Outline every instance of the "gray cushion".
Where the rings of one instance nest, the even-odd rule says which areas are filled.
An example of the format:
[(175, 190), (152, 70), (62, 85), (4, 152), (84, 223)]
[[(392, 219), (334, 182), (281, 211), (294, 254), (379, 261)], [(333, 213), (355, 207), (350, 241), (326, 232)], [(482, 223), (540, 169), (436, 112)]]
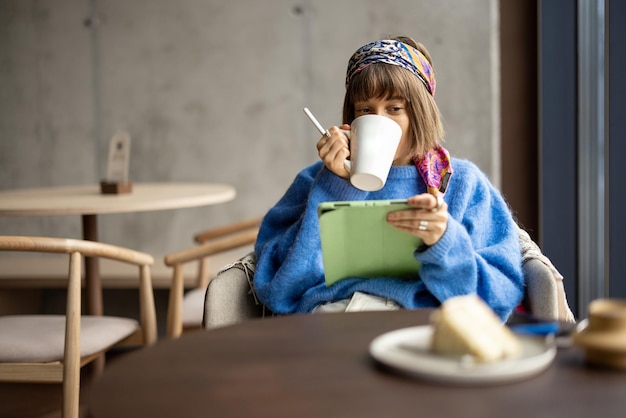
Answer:
[[(49, 362), (62, 360), (64, 351), (65, 315), (9, 315), (0, 317), (0, 362)], [(83, 316), (81, 320), (81, 330), (80, 345), (81, 357), (95, 354), (113, 345), (134, 333), (139, 327), (138, 322), (130, 318)]]
[(254, 253), (250, 253), (236, 262), (223, 268), (209, 284), (206, 294), (204, 306), (204, 328), (210, 329), (238, 323), (248, 319), (262, 317), (264, 313), (263, 306), (256, 299), (251, 287), (256, 261)]
[(539, 260), (535, 259), (531, 259), (524, 264), (523, 268), (531, 311), (534, 317), (549, 320), (555, 320), (559, 319), (559, 312), (557, 300), (557, 283), (549, 268)]

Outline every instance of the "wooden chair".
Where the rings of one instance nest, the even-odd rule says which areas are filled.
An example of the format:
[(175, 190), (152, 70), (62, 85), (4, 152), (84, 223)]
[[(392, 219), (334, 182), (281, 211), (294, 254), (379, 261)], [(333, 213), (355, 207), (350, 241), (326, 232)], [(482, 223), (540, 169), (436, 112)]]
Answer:
[[(69, 273), (68, 277), (66, 310), (64, 315), (0, 315), (0, 381), (17, 382), (63, 383), (62, 418), (75, 418), (79, 417), (80, 368), (98, 358), (115, 345), (151, 345), (157, 341), (156, 317), (150, 269), (154, 261), (150, 255), (120, 247), (91, 241), (57, 238), (17, 236), (0, 236), (0, 251), (57, 253), (69, 255)], [(140, 320), (116, 317), (81, 315), (81, 273), (83, 257), (99, 257), (132, 264), (139, 267), (139, 298)]]
[[(206, 290), (210, 282), (208, 263), (208, 257), (254, 244), (257, 236), (261, 218), (254, 218), (226, 226), (201, 232), (194, 236), (194, 240), (198, 245), (166, 255), (164, 261), (165, 265), (173, 268), (172, 280), (169, 297), (167, 320), (167, 338), (178, 338), (185, 332), (202, 328), (203, 312)], [(183, 268), (185, 263), (198, 262), (198, 272), (195, 287), (185, 293), (184, 285)]]

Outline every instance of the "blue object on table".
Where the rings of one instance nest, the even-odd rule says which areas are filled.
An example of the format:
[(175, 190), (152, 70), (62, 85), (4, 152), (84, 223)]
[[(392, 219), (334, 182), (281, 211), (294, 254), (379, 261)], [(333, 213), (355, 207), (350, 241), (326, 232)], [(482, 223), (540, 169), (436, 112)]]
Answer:
[(557, 334), (560, 326), (559, 322), (553, 322), (524, 323), (520, 324), (510, 325), (510, 329), (515, 333), (537, 335), (548, 335)]

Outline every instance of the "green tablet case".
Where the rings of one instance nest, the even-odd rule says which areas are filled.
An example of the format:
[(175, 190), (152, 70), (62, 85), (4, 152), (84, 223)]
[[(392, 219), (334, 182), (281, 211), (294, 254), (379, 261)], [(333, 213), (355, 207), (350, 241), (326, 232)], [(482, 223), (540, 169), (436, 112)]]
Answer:
[(351, 277), (373, 278), (382, 277), (418, 278), (420, 264), (413, 256), (414, 251), (423, 244), (421, 239), (405, 232), (397, 229), (387, 223), (386, 214), (391, 211), (409, 208), (405, 200), (380, 200), (376, 201), (357, 201), (325, 202), (319, 205), (318, 212), (326, 285), (330, 286), (339, 280)]

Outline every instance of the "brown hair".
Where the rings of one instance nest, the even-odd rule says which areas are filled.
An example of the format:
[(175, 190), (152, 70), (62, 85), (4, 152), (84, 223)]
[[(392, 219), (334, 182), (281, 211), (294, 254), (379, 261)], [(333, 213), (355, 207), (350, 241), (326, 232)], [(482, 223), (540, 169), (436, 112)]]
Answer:
[[(354, 104), (372, 98), (381, 98), (388, 99), (398, 97), (405, 100), (410, 121), (409, 128), (409, 134), (414, 140), (410, 150), (412, 157), (416, 157), (437, 146), (444, 140), (444, 131), (440, 113), (435, 101), (422, 81), (408, 70), (398, 66), (382, 63), (373, 63), (354, 76), (346, 89), (343, 110), (343, 123), (351, 124), (355, 117)], [(389, 39), (397, 40), (418, 49), (433, 65), (430, 55), (424, 46), (407, 37), (394, 37)]]

